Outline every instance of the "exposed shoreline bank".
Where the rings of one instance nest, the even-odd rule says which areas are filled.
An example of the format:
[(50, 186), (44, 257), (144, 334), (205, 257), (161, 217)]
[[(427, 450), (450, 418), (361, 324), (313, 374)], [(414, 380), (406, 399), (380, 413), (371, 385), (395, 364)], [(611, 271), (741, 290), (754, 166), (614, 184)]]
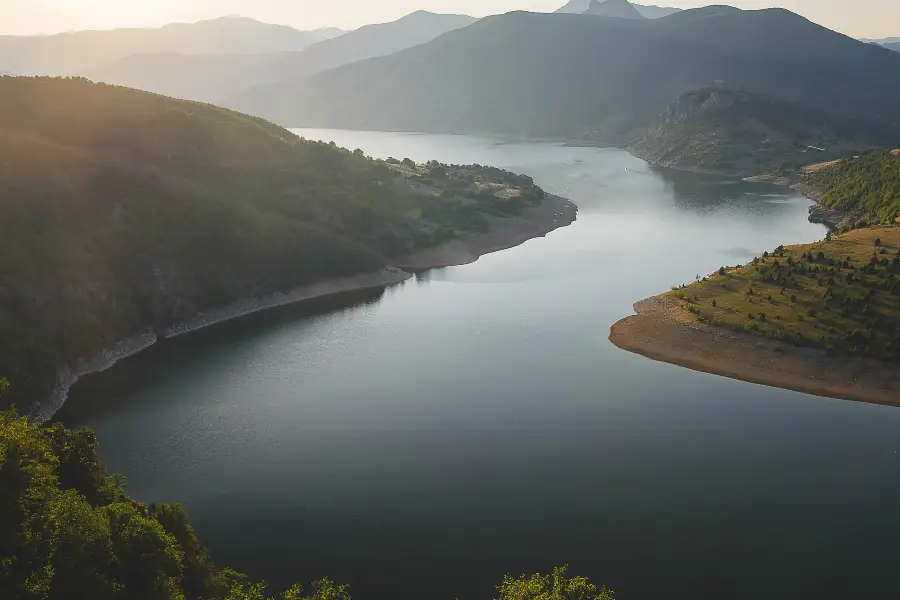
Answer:
[(619, 348), (658, 361), (737, 380), (819, 396), (900, 407), (900, 369), (877, 360), (855, 357), (839, 356), (833, 357), (818, 349), (800, 347), (748, 334), (739, 333), (696, 322), (674, 299), (664, 294), (634, 304), (635, 314), (612, 324), (609, 340)]
[[(548, 194), (544, 202), (516, 217), (495, 220), (494, 229), (484, 234), (465, 236), (449, 243), (391, 260), (392, 265), (375, 272), (330, 279), (299, 287), (287, 292), (252, 298), (243, 298), (225, 307), (200, 313), (187, 320), (167, 328), (162, 335), (162, 339), (173, 338), (251, 314), (282, 306), (345, 293), (383, 288), (402, 283), (411, 278), (414, 271), (468, 264), (487, 254), (515, 247), (531, 239), (544, 236), (556, 229), (570, 225), (577, 217), (577, 206), (566, 199)], [(120, 361), (135, 355), (157, 343), (160, 337), (149, 327), (99, 352), (97, 356), (80, 362), (73, 367), (67, 366), (59, 370), (56, 385), (52, 392), (30, 410), (31, 415), (39, 421), (48, 421), (65, 405), (70, 389), (83, 377), (108, 370)]]
[(413, 271), (421, 271), (430, 269), (469, 264), (488, 254), (512, 248), (539, 237), (543, 237), (555, 230), (569, 225), (576, 220), (578, 208), (573, 202), (561, 197), (548, 194), (539, 206), (526, 210), (522, 215), (492, 220), (492, 230), (482, 234), (470, 234), (462, 236), (447, 243), (410, 254), (393, 258), (392, 262), (397, 268)]

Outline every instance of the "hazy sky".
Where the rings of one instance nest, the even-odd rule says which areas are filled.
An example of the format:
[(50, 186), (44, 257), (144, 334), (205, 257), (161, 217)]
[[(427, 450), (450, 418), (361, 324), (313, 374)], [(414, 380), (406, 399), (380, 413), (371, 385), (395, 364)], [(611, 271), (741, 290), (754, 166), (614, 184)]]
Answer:
[[(272, 22), (288, 24), (304, 29), (333, 26), (349, 29), (368, 23), (389, 21), (418, 9), (483, 16), (517, 9), (550, 12), (563, 4), (565, 0), (0, 0), (0, 33), (19, 34), (44, 33), (93, 28), (103, 29), (126, 26), (155, 26), (174, 21), (192, 21), (230, 14), (238, 14)], [(900, 36), (900, 0), (739, 0), (714, 2), (694, 0), (651, 0), (643, 2), (690, 8), (715, 3), (725, 3), (744, 8), (760, 8), (779, 6), (795, 11), (825, 26), (856, 37), (881, 37)]]

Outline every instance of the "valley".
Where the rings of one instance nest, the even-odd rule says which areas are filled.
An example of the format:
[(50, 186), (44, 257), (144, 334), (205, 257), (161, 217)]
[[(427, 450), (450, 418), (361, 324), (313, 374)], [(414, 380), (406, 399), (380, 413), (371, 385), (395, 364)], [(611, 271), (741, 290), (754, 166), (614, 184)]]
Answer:
[(0, 598), (19, 600), (434, 600), (879, 599), (897, 595), (900, 417), (900, 47), (900, 8), (874, 0), (827, 3), (650, 6), (624, 0), (335, 2), (36, 0), (0, 8)]

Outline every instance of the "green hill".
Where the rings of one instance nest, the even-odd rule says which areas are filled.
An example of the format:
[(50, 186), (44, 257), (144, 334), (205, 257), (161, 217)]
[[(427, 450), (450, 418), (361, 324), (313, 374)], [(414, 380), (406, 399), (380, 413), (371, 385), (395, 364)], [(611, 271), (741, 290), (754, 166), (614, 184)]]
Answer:
[(812, 170), (805, 175), (805, 182), (817, 190), (820, 203), (828, 207), (849, 213), (857, 221), (892, 223), (900, 219), (900, 152), (896, 151), (881, 150), (869, 152), (855, 157), (848, 157), (819, 169)]
[(292, 126), (326, 126), (367, 129), (483, 133), (487, 132), (532, 136), (579, 138), (628, 145), (674, 99), (687, 91), (715, 86), (739, 89), (817, 108), (834, 115), (869, 119), (894, 129), (900, 121), (900, 54), (831, 31), (781, 8), (745, 12), (728, 6), (683, 11), (658, 19), (602, 19), (570, 14), (538, 14), (519, 12), (490, 17), (403, 52), (326, 71), (301, 81), (257, 88), (235, 99), (235, 107)]
[[(206, 310), (334, 277), (379, 271), (390, 257), (437, 243), (464, 231), (485, 231), (493, 218), (518, 213), (543, 199), (543, 192), (526, 177), (513, 177), (518, 193), (512, 200), (487, 192), (465, 201), (441, 190), (454, 184), (465, 194), (453, 171), (433, 180), (433, 193), (419, 193), (396, 166), (328, 145), (306, 141), (273, 124), (224, 109), (76, 79), (0, 78), (0, 285), (0, 373), (15, 383), (6, 398), (28, 407), (56, 386), (62, 367), (73, 367), (116, 343), (151, 328), (159, 333)], [(491, 183), (512, 177), (502, 171), (480, 168), (463, 176)]]
[(896, 138), (889, 129), (865, 120), (830, 116), (821, 110), (752, 93), (723, 89), (709, 88), (685, 93), (655, 119), (647, 133), (629, 146), (629, 151), (648, 162), (668, 167), (719, 171), (745, 176), (784, 170), (795, 170), (797, 165), (835, 157), (889, 144)]
[(726, 267), (697, 282), (674, 289), (668, 295), (682, 302), (682, 307), (704, 322), (800, 345), (819, 348), (850, 355), (861, 355), (896, 361), (900, 358), (900, 228), (867, 228), (829, 237), (822, 242), (778, 248), (742, 266)]
[[(8, 411), (0, 411), (0, 597), (11, 600), (320, 600), (351, 600), (349, 587), (321, 579), (305, 590), (298, 585), (277, 595), (268, 595), (265, 584), (253, 582), (235, 571), (217, 567), (201, 544), (183, 508), (177, 504), (163, 503), (147, 506), (125, 495), (121, 477), (109, 473), (98, 456), (96, 438), (90, 430), (71, 431), (60, 424), (40, 428)], [(506, 577), (498, 590), (499, 600), (520, 600), (524, 598), (552, 598), (562, 600), (613, 600), (613, 595), (604, 588), (600, 590), (583, 578), (566, 576), (564, 568), (555, 570), (554, 576)], [(304, 573), (304, 565), (297, 564), (298, 573)], [(317, 540), (303, 541), (314, 546)]]

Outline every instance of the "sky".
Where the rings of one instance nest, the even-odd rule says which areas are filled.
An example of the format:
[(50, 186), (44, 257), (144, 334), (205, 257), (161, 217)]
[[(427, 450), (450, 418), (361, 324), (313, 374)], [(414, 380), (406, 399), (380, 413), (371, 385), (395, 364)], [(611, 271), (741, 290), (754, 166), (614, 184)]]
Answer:
[[(390, 21), (416, 10), (483, 16), (517, 10), (551, 12), (563, 4), (566, 0), (0, 0), (0, 34), (17, 34), (54, 33), (71, 30), (159, 26), (169, 22), (189, 22), (226, 15), (241, 15), (269, 22), (287, 24), (303, 30), (332, 26), (350, 30), (365, 24)], [(716, 2), (697, 0), (644, 0), (646, 4), (655, 3), (682, 8), (692, 8), (713, 3), (726, 3), (741, 8), (752, 9), (779, 6), (791, 10), (827, 27), (855, 37), (876, 38), (900, 36), (900, 0), (720, 0)]]

